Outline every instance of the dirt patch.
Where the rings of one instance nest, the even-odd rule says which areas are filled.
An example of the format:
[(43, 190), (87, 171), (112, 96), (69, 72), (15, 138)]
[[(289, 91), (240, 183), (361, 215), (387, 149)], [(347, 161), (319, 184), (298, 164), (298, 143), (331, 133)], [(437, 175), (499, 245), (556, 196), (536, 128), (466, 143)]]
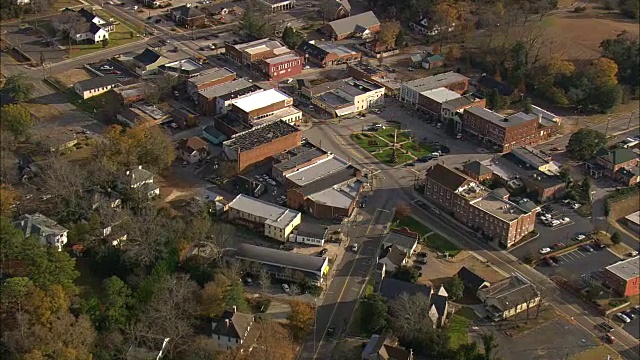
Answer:
[(640, 31), (636, 21), (625, 18), (618, 14), (600, 10), (592, 6), (584, 13), (580, 14), (568, 12), (561, 12), (554, 16), (542, 20), (546, 28), (545, 39), (552, 53), (558, 54), (565, 58), (573, 60), (591, 59), (600, 57), (601, 52), (598, 46), (602, 40), (614, 37), (622, 31), (626, 31), (637, 37)]
[(488, 264), (484, 263), (467, 251), (463, 251), (455, 257), (455, 260), (439, 258), (438, 255), (427, 247), (422, 247), (418, 250), (428, 253), (427, 264), (423, 268), (423, 275), (417, 282), (433, 286), (437, 286), (441, 284), (449, 278), (453, 276), (464, 266), (470, 269), (490, 282), (496, 282), (506, 277)]
[(624, 217), (637, 211), (640, 210), (640, 194), (636, 194), (623, 200), (611, 203), (610, 211), (608, 216), (610, 221), (614, 221), (619, 220)]
[(56, 107), (52, 105), (33, 103), (24, 103), (22, 104), (33, 116), (41, 121), (46, 121), (57, 118), (63, 114), (56, 108)]
[(64, 86), (69, 87), (73, 86), (76, 82), (89, 79), (94, 77), (90, 72), (85, 69), (72, 69), (65, 72), (58, 74), (53, 77), (57, 82)]

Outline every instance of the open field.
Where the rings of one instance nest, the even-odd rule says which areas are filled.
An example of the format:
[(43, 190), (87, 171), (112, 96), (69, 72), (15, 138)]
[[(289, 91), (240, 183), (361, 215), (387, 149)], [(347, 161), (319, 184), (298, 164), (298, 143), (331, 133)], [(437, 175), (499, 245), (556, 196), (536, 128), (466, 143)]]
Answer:
[(428, 227), (411, 216), (398, 220), (394, 227), (395, 228), (401, 228), (405, 227), (411, 231), (418, 233), (422, 237), (432, 232), (432, 230)]
[(42, 104), (36, 103), (26, 102), (21, 105), (24, 107), (36, 118), (40, 120), (47, 120), (57, 118), (62, 115), (60, 111), (53, 105)]
[(93, 77), (87, 70), (83, 69), (72, 69), (53, 76), (53, 77), (60, 85), (64, 85), (65, 87), (69, 87), (73, 86), (76, 82), (89, 79)]
[(599, 9), (591, 4), (586, 12), (581, 14), (569, 12), (561, 12), (553, 16), (544, 19), (546, 44), (550, 52), (572, 60), (594, 59), (600, 56), (599, 44), (603, 39), (615, 37), (621, 31), (627, 31), (636, 36), (640, 33), (637, 21), (627, 19), (616, 13)]

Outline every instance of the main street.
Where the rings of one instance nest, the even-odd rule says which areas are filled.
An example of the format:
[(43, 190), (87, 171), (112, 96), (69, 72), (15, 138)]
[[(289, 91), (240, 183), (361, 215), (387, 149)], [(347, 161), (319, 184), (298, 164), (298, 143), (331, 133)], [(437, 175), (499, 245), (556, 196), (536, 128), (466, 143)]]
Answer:
[[(328, 290), (323, 302), (318, 308), (318, 318), (314, 334), (316, 338), (305, 345), (300, 355), (299, 359), (326, 359), (330, 357), (331, 341), (325, 335), (328, 326), (334, 326), (337, 331), (344, 328), (353, 314), (358, 296), (363, 287), (370, 270), (381, 238), (366, 232), (367, 222), (375, 222), (375, 215), (383, 210), (390, 211), (400, 203), (412, 203), (420, 196), (412, 189), (417, 173), (410, 169), (399, 167), (395, 168), (382, 164), (350, 141), (348, 136), (352, 130), (348, 128), (350, 119), (339, 124), (318, 123), (304, 134), (307, 138), (333, 152), (350, 160), (370, 173), (376, 173), (374, 183), (374, 193), (367, 204), (366, 217), (354, 226), (360, 235), (356, 240), (363, 243), (360, 253), (347, 255), (336, 270), (336, 275)], [(601, 317), (592, 313), (582, 301), (530, 267), (525, 265), (505, 251), (498, 250), (479, 240), (459, 224), (445, 215), (427, 212), (417, 206), (413, 206), (413, 215), (461, 247), (477, 253), (507, 273), (518, 273), (527, 278), (540, 289), (545, 298), (545, 302), (556, 309), (560, 315), (572, 321), (597, 337), (601, 337), (595, 329), (597, 324), (603, 321)], [(640, 360), (638, 353), (638, 341), (623, 331), (618, 331), (618, 342), (612, 346), (627, 359)], [(393, 119), (405, 122), (398, 116)]]

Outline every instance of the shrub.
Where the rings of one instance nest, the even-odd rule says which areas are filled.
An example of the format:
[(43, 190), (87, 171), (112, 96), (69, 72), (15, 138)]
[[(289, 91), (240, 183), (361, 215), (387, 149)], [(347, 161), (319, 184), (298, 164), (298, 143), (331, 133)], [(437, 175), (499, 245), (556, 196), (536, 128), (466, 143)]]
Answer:
[(573, 9), (574, 14), (575, 13), (584, 13), (587, 9), (587, 7), (585, 6), (578, 6)]

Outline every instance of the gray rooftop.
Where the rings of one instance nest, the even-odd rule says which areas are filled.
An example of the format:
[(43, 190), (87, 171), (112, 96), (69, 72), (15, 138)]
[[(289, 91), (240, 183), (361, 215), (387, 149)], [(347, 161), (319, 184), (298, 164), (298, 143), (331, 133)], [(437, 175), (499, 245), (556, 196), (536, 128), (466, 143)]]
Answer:
[(519, 305), (532, 300), (538, 297), (539, 293), (533, 285), (523, 278), (517, 275), (513, 275), (509, 277), (492, 284), (487, 288), (479, 290), (479, 292), (483, 292), (487, 298), (494, 298), (496, 306), (500, 311), (507, 311)]
[(343, 56), (355, 54), (359, 53), (345, 46), (328, 43), (323, 43), (321, 44), (316, 44), (316, 46), (325, 51), (329, 53), (333, 53), (337, 55), (338, 56)]
[(306, 163), (327, 153), (326, 151), (308, 142), (306, 142), (300, 146), (281, 154), (276, 155), (275, 159), (281, 162), (275, 164), (274, 167), (279, 170), (284, 172), (294, 168), (299, 165)]
[(227, 68), (215, 68), (201, 72), (197, 75), (188, 79), (189, 82), (196, 86), (202, 85), (207, 83), (213, 81), (223, 78), (230, 75), (234, 75), (235, 72)]
[(271, 64), (276, 64), (296, 59), (302, 59), (302, 57), (294, 53), (292, 54), (287, 54), (270, 58), (262, 60), (266, 62), (266, 63)]
[(546, 156), (538, 151), (532, 148), (528, 147), (516, 147), (511, 150), (511, 153), (524, 162), (533, 168), (537, 169), (548, 164), (552, 160)]
[(476, 107), (471, 107), (464, 110), (466, 112), (468, 112), (478, 116), (486, 120), (493, 122), (497, 124), (509, 124), (503, 121), (505, 117), (497, 113), (483, 107), (475, 106)]
[[(222, 95), (217, 96), (217, 98), (226, 101), (234, 99), (251, 94), (258, 91), (263, 91), (264, 89), (259, 86), (252, 84), (252, 85), (232, 91)], [(242, 79), (243, 82), (247, 80)], [(239, 79), (235, 81), (240, 81)], [(226, 84), (222, 84), (221, 86)]]
[(235, 253), (235, 257), (241, 259), (246, 259), (268, 265), (274, 265), (295, 270), (317, 273), (320, 273), (327, 263), (327, 258), (301, 254), (287, 251), (258, 246), (247, 244), (240, 244)]
[(468, 79), (468, 78), (458, 73), (454, 72), (448, 72), (424, 78), (418, 79), (405, 83), (404, 85), (414, 90), (414, 91), (421, 92), (442, 87), (445, 87)]
[(621, 278), (626, 280), (630, 280), (639, 276), (640, 266), (640, 256), (635, 256), (635, 257), (615, 263), (606, 267), (607, 270)]
[(446, 101), (442, 104), (448, 106), (455, 109), (462, 108), (469, 105), (473, 103), (475, 101), (469, 96), (462, 96), (457, 98)]
[(116, 86), (114, 85), (120, 84), (120, 80), (119, 80), (113, 75), (104, 75), (106, 76), (101, 76), (88, 79), (77, 82), (75, 85), (79, 87), (81, 91), (86, 91), (103, 87), (112, 86)]
[(272, 226), (280, 228), (284, 228), (293, 222), (296, 218), (300, 216), (300, 212), (242, 194), (240, 194), (229, 204), (229, 208), (235, 209), (242, 212), (255, 215), (266, 219), (265, 223)]
[(352, 103), (351, 102), (338, 95), (333, 92), (322, 93), (318, 98), (318, 99), (330, 106), (334, 108), (338, 108), (346, 106), (347, 106)]
[(377, 18), (372, 11), (369, 11), (364, 13), (353, 15), (349, 17), (333, 21), (328, 24), (333, 30), (337, 35), (342, 35), (351, 33), (355, 32), (357, 27), (367, 28), (375, 26), (381, 24)]
[(356, 178), (356, 173), (357, 169), (351, 166), (348, 166), (339, 170), (328, 174), (298, 189), (299, 192), (305, 196), (309, 196), (334, 186), (342, 184), (348, 181)]
[(68, 230), (53, 220), (39, 213), (37, 213), (30, 215), (26, 214), (21, 216), (16, 225), (22, 230), (26, 237), (33, 235), (44, 237), (50, 235), (59, 235), (67, 232)]
[(335, 155), (329, 158), (324, 159), (310, 166), (306, 167), (288, 175), (287, 178), (299, 186), (303, 186), (309, 184), (334, 172), (345, 168), (349, 166), (349, 162)]
[(297, 235), (310, 237), (317, 238), (323, 238), (326, 233), (327, 233), (328, 227), (318, 224), (319, 223), (307, 222), (305, 221), (300, 224), (297, 229)]
[(309, 198), (316, 203), (342, 209), (349, 209), (354, 203), (362, 185), (360, 181), (357, 180), (352, 182), (346, 182), (342, 184), (336, 185), (318, 192), (310, 195)]
[(238, 134), (233, 138), (224, 142), (224, 146), (232, 148), (237, 147), (241, 153), (242, 152), (249, 150), (268, 143), (277, 139), (300, 131), (297, 127), (280, 120), (255, 127), (247, 131)]
[(244, 79), (237, 79), (230, 82), (225, 83), (199, 90), (199, 94), (207, 98), (208, 99), (212, 99), (221, 96), (223, 96), (229, 93), (239, 91), (253, 86), (252, 83)]
[(413, 249), (416, 245), (418, 240), (417, 238), (417, 234), (414, 236), (404, 233), (400, 231), (390, 231), (383, 241), (383, 246), (386, 247), (391, 245), (395, 245), (399, 247), (404, 251), (409, 251)]

